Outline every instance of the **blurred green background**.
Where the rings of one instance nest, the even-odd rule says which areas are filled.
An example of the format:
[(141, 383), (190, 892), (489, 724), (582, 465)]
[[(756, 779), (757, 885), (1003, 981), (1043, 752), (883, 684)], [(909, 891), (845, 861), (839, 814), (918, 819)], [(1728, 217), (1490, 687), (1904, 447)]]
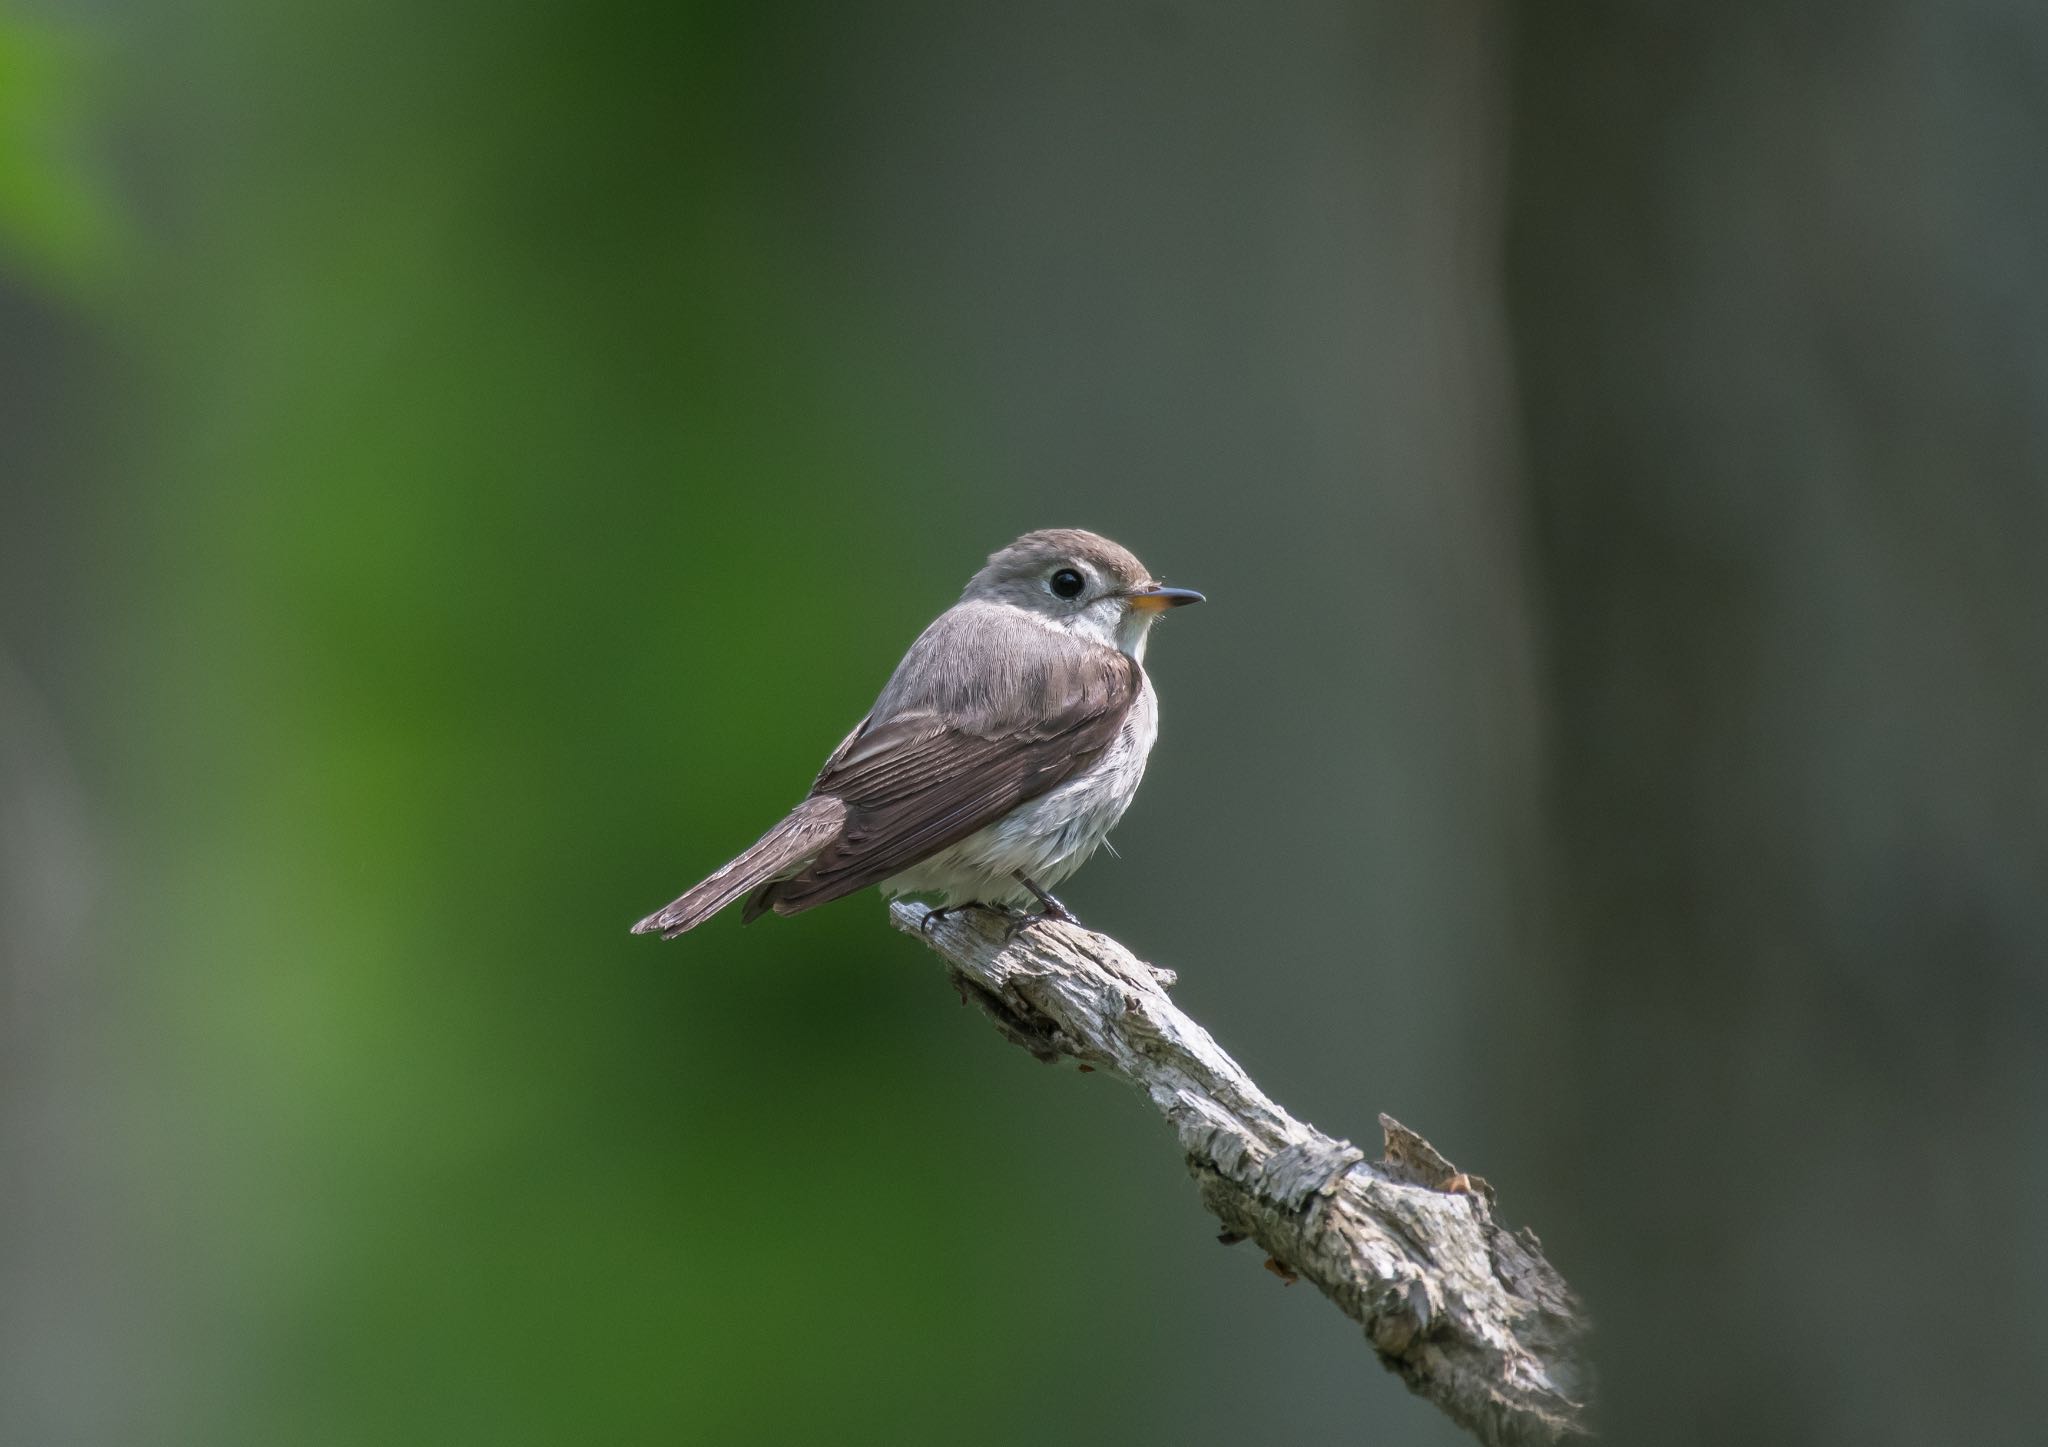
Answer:
[(1183, 973), (1177, 996), (1291, 1109), (1372, 1147), (1385, 1109), (1491, 1179), (1590, 1303), (1613, 1442), (2031, 1443), (2048, 1408), (2048, 890), (2048, 10), (2013, 0), (1844, 4), (741, 4), (10, 3), (0, 26), (0, 1442), (130, 1444), (1464, 1441), (1383, 1372), (1334, 1309), (1216, 1245), (1163, 1128), (1108, 1082), (1040, 1068), (960, 1009), (929, 954), (886, 929), (876, 897), (663, 946), (624, 933), (791, 804), (912, 637), (996, 545), (1037, 525), (1098, 528), (1213, 603), (1168, 625), (1151, 654), (1166, 730), (1119, 845), (1064, 892), (1083, 917)]

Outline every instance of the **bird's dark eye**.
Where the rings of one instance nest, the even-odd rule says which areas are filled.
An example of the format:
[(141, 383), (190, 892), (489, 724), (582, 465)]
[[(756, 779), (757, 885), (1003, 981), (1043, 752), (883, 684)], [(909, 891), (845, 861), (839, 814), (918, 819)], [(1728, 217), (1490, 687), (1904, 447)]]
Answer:
[(1071, 599), (1076, 597), (1084, 590), (1085, 580), (1077, 570), (1070, 568), (1061, 568), (1052, 574), (1049, 580), (1049, 587), (1054, 594), (1063, 599)]

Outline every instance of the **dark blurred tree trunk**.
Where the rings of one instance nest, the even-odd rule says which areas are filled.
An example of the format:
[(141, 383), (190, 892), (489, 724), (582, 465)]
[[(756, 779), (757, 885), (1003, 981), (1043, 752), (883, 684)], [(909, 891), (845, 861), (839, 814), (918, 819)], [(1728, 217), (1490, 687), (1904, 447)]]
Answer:
[(104, 1136), (86, 1124), (102, 1103), (95, 992), (84, 954), (99, 845), (74, 753), (74, 732), (86, 703), (76, 660), (82, 623), (100, 603), (76, 576), (95, 493), (79, 438), (92, 432), (88, 406), (105, 361), (84, 319), (34, 295), (0, 255), (0, 1184), (0, 1442), (112, 1440), (120, 1394), (85, 1388), (110, 1370), (109, 1339), (137, 1314), (111, 1305), (119, 1274), (112, 1257)]
[(2047, 264), (2048, 8), (2015, 5), (1625, 6), (1526, 6), (1518, 39), (1509, 277), (1550, 657), (1562, 895), (1576, 933), (1557, 1021), (1576, 1044), (1585, 1113), (1601, 1123), (1577, 1161), (1610, 1436), (1616, 1441), (1977, 1442), (2039, 1440), (2038, 1313), (2048, 1282), (2041, 1232), (2048, 882), (2048, 574), (2041, 268)]

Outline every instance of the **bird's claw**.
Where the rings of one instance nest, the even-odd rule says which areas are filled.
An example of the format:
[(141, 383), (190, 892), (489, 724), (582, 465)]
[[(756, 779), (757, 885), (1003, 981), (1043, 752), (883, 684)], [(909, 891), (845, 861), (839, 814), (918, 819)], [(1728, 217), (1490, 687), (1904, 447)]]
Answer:
[(927, 909), (918, 926), (920, 934), (927, 934), (934, 923), (944, 917), (972, 910), (984, 910), (1014, 923), (1012, 912), (1005, 907), (976, 900), (952, 905)]
[(985, 910), (1006, 920), (1003, 938), (1005, 946), (1033, 926), (1045, 921), (1081, 925), (1079, 919), (1056, 898), (1020, 873), (1017, 877), (1041, 904), (1040, 912), (1034, 913), (976, 900), (928, 909), (917, 925), (920, 935), (928, 935), (933, 925), (945, 917), (971, 910)]
[(1033, 924), (1046, 920), (1071, 924), (1085, 928), (1074, 914), (1070, 911), (1053, 895), (1019, 870), (1012, 875), (1038, 900), (1041, 907), (1039, 914), (1025, 916), (1011, 925), (1005, 942)]
[(1071, 924), (1084, 929), (1077, 917), (1063, 907), (1045, 909), (1037, 913), (1021, 912), (1009, 921), (1004, 934), (1004, 943), (1008, 944), (1018, 936), (1035, 926), (1046, 922)]

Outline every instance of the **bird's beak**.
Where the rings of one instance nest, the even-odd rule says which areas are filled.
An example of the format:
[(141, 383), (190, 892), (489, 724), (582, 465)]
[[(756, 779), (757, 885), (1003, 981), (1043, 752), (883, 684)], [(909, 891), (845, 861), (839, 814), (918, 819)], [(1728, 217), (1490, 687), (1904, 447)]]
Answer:
[(1159, 613), (1171, 608), (1205, 601), (1204, 594), (1190, 589), (1150, 585), (1132, 590), (1125, 595), (1127, 606), (1132, 610), (1145, 613)]

